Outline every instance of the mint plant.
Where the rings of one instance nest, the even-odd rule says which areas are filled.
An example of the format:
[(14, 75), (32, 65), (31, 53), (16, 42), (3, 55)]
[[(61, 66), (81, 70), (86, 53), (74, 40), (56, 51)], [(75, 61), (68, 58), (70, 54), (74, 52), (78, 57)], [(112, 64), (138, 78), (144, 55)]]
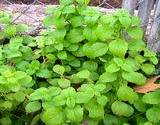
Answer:
[(133, 86), (137, 86), (145, 85), (147, 77), (154, 74), (155, 70), (155, 65), (159, 62), (155, 53), (149, 50), (143, 40), (143, 32), (140, 27), (140, 21), (138, 17), (129, 15), (126, 10), (120, 10), (111, 15), (104, 14), (93, 8), (87, 6), (90, 0), (60, 0), (60, 7), (48, 9), (49, 14), (44, 21), (45, 30), (35, 37), (18, 33), (26, 30), (25, 26), (12, 24), (11, 16), (0, 11), (0, 22), (6, 27), (0, 33), (0, 37), (1, 41), (9, 40), (7, 43), (3, 41), (0, 47), (0, 93), (1, 97), (0, 102), (0, 123), (3, 125), (21, 125), (25, 124), (34, 125), (80, 125), (84, 124), (91, 125), (126, 125), (130, 124), (141, 125), (159, 125), (160, 121), (159, 117), (160, 113), (159, 105), (160, 103), (159, 99), (160, 95), (159, 90), (142, 95), (133, 91)]

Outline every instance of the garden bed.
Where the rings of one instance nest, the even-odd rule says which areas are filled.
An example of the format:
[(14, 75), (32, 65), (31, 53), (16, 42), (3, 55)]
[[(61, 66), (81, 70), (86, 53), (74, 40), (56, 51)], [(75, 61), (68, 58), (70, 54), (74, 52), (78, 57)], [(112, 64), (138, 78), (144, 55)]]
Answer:
[[(56, 125), (145, 125), (160, 125), (160, 110), (159, 106), (160, 102), (160, 85), (156, 84), (157, 79), (159, 79), (157, 68), (158, 60), (156, 53), (148, 49), (145, 42), (140, 20), (136, 15), (131, 15), (126, 11), (122, 9), (115, 11), (115, 9), (108, 9), (92, 7), (87, 6), (89, 0), (61, 0), (61, 6), (51, 5), (52, 9), (49, 13), (45, 13), (45, 9), (50, 5), (1, 5), (1, 10), (9, 11), (9, 14), (3, 11), (0, 12), (0, 23), (1, 21), (0, 38), (1, 42), (0, 49), (0, 93), (1, 97), (0, 102), (0, 124), (5, 125)], [(22, 24), (28, 24), (31, 30), (27, 31), (28, 27)]]

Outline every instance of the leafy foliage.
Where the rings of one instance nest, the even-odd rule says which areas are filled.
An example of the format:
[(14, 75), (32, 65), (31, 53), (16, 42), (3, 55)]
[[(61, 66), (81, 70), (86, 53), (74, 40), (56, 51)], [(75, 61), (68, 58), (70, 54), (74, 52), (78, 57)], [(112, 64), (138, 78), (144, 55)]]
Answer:
[(60, 6), (52, 11), (44, 21), (45, 29), (40, 35), (36, 37), (20, 34), (28, 29), (24, 24), (17, 25), (12, 23), (12, 17), (4, 12), (0, 12), (0, 22), (5, 26), (4, 30), (0, 31), (0, 40), (2, 41), (0, 47), (0, 99), (0, 124), (5, 125), (22, 125), (26, 124), (33, 125), (78, 125), (87, 123), (89, 125), (126, 125), (130, 124), (141, 125), (160, 125), (159, 110), (159, 102), (160, 94), (159, 90), (142, 95), (135, 92), (132, 88), (135, 85), (144, 85), (148, 76), (153, 74), (155, 70), (155, 66), (158, 62), (155, 53), (147, 49), (145, 44), (142, 39), (143, 33), (140, 27), (140, 22), (139, 17), (131, 16), (124, 10), (120, 10), (112, 15), (106, 15), (94, 9), (87, 6), (90, 0), (60, 0)]

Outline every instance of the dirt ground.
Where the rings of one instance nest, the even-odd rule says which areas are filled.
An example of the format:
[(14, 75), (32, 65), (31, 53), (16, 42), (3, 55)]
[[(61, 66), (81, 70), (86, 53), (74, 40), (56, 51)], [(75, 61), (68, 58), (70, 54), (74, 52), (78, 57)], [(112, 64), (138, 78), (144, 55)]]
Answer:
[[(102, 4), (103, 2), (102, 1), (104, 0), (91, 0), (90, 5), (95, 6), (99, 6), (100, 5), (102, 7), (108, 8), (112, 8), (112, 7), (116, 8), (121, 6), (122, 0), (106, 0), (107, 4)], [(21, 4), (30, 4), (35, 0), (0, 0), (0, 4), (5, 4), (9, 3), (5, 1), (7, 1), (12, 2), (10, 3)], [(45, 4), (59, 4), (59, 1), (58, 3), (59, 0), (38, 0), (41, 2)], [(36, 4), (40, 4), (38, 1)]]

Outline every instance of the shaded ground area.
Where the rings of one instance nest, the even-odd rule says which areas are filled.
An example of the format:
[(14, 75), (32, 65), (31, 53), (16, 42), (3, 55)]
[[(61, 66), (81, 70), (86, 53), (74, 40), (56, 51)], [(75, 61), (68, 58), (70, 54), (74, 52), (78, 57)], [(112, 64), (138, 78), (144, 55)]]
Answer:
[[(105, 0), (91, 0), (90, 5), (95, 6), (99, 6), (107, 8), (114, 8), (112, 7), (116, 8), (121, 6), (121, 4), (122, 0), (106, 0), (106, 3), (102, 2)], [(20, 4), (30, 4), (35, 0), (0, 0), (0, 4), (5, 4), (11, 2), (11, 3)], [(43, 4), (41, 3), (48, 4), (59, 4), (59, 1), (58, 3), (59, 0), (38, 0), (40, 1), (35, 4)], [(7, 2), (8, 1), (10, 2)]]

